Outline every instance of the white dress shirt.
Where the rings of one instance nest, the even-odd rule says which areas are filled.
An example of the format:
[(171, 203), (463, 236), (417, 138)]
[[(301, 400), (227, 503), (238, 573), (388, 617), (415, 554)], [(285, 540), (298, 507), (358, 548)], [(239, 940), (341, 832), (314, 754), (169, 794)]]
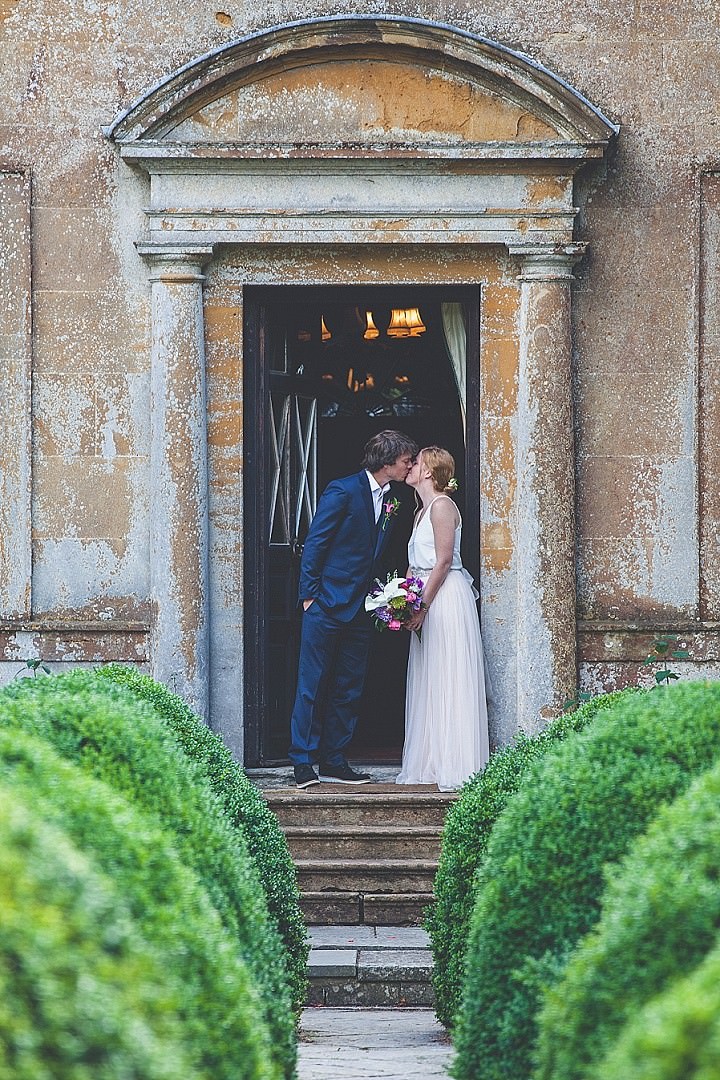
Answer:
[(370, 484), (371, 494), (373, 499), (375, 519), (376, 525), (379, 521), (382, 510), (383, 497), (389, 490), (391, 484), (387, 483), (383, 486), (380, 486), (373, 475), (367, 470), (365, 470)]

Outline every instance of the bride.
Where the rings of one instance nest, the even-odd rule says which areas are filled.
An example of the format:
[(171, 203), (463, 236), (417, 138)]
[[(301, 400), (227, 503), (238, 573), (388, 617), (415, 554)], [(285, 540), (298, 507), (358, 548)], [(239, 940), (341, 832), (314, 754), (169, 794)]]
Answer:
[(446, 492), (456, 488), (452, 480), (455, 465), (453, 457), (443, 448), (432, 446), (419, 451), (405, 482), (414, 488), (421, 503), (408, 546), (410, 572), (424, 581), (423, 606), (406, 625), (409, 630), (421, 630), (421, 634), (412, 633), (408, 669), (404, 744), (401, 770), (396, 782), (400, 784), (436, 784), (440, 790), (454, 790), (488, 762), (489, 746), (483, 656), (476, 602), (477, 593), (460, 559), (461, 517), (456, 505)]

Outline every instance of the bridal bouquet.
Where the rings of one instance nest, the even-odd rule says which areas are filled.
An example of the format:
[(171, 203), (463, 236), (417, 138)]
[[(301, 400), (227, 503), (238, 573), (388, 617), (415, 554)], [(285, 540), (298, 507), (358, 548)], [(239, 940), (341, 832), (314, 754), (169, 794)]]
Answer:
[(421, 579), (411, 576), (404, 578), (396, 574), (389, 574), (384, 584), (378, 578), (374, 587), (365, 599), (365, 610), (370, 613), (377, 629), (397, 631), (422, 607), (422, 595), (424, 583)]

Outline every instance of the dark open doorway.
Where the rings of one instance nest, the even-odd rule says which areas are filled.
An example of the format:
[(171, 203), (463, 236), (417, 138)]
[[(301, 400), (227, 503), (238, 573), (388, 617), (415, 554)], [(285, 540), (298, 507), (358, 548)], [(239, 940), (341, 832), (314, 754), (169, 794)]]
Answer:
[[(253, 765), (285, 762), (297, 670), (300, 618), (297, 606), (297, 579), (302, 547), (319, 494), (331, 479), (358, 471), (365, 442), (374, 433), (390, 426), (405, 431), (422, 446), (438, 442), (455, 456), (460, 492), (458, 503), (465, 522), (463, 541), (465, 563), (476, 578), (478, 563), (478, 363), (467, 363), (467, 357), (478, 357), (479, 289), (401, 286), (324, 288), (279, 287), (248, 289), (245, 319), (245, 704), (246, 764)], [(399, 761), (403, 738), (407, 634), (386, 632), (375, 636), (360, 721), (349, 755), (357, 760), (393, 763)], [(413, 491), (407, 488), (394, 528), (387, 565), (404, 574), (414, 507)]]

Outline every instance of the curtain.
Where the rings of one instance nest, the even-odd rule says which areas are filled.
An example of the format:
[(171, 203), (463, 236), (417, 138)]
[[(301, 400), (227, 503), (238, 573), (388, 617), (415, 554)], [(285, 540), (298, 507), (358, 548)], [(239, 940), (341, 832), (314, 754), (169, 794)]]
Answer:
[(464, 437), (466, 432), (466, 330), (462, 304), (454, 302), (441, 303), (442, 322), (445, 340), (458, 393), (460, 403)]

